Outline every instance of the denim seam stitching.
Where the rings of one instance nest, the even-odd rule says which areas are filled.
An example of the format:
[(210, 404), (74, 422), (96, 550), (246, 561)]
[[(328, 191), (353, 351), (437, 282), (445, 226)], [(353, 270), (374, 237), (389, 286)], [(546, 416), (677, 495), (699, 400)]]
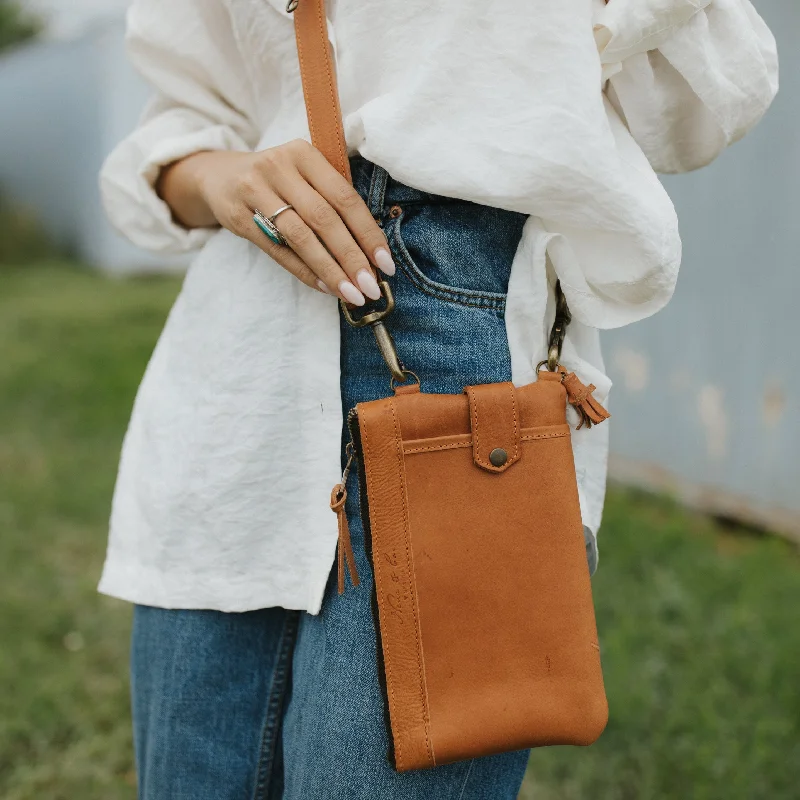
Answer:
[(277, 741), (276, 732), (280, 729), (279, 718), (285, 699), (286, 680), (288, 675), (287, 663), (293, 648), (299, 621), (299, 613), (288, 611), (278, 647), (278, 655), (269, 691), (261, 740), (257, 770), (257, 781), (253, 800), (267, 800), (267, 792), (271, 779), (271, 775)]
[(465, 775), (464, 780), (458, 800), (463, 800), (464, 794), (466, 790), (467, 784), (475, 762), (475, 758), (469, 761), (469, 766)]
[(400, 257), (401, 266), (406, 277), (421, 291), (437, 299), (465, 306), (475, 307), (493, 310), (504, 311), (506, 306), (506, 296), (498, 293), (492, 294), (484, 293), (467, 289), (456, 289), (428, 280), (411, 258), (400, 235), (399, 219), (403, 217), (397, 217), (392, 233), (396, 252)]
[(471, 299), (476, 299), (486, 301), (487, 305), (499, 304), (504, 307), (507, 297), (501, 293), (487, 292), (476, 290), (448, 286), (432, 280), (423, 273), (410, 256), (400, 233), (401, 216), (397, 218), (394, 230), (394, 237), (400, 253), (407, 266), (413, 273), (413, 277), (422, 284), (419, 288), (425, 289), (445, 295), (462, 298), (467, 305)]

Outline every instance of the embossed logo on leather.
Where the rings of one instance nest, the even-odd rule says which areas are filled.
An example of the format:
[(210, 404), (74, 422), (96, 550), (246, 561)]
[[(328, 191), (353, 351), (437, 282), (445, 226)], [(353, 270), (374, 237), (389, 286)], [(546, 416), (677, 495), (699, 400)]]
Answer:
[[(395, 617), (400, 623), (404, 623), (403, 595), (400, 591), (398, 586), (387, 589), (384, 593), (387, 606), (391, 610)], [(394, 551), (388, 552), (384, 551), (382, 554), (384, 560), (391, 568), (388, 576), (394, 584), (399, 584), (401, 580), (396, 571), (398, 564), (398, 558)]]

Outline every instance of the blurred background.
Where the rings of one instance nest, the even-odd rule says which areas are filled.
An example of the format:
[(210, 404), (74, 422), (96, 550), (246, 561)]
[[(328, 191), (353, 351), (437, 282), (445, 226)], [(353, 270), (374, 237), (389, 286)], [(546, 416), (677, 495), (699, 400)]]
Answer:
[[(603, 335), (612, 380), (612, 485), (601, 535), (601, 562), (594, 586), (611, 717), (607, 731), (592, 749), (549, 748), (533, 752), (522, 800), (800, 799), (800, 399), (794, 301), (800, 294), (800, 136), (800, 8), (795, 0), (762, 0), (756, 4), (779, 40), (782, 60), (782, 92), (762, 126), (706, 170), (664, 180), (681, 218), (686, 253), (677, 292), (669, 308), (643, 323)], [(156, 259), (128, 244), (104, 223), (96, 175), (107, 151), (134, 126), (148, 91), (124, 60), (124, 0), (0, 0), (0, 693), (0, 799), (5, 800), (132, 800), (135, 794), (126, 679), (130, 608), (96, 593), (118, 453), (136, 388), (178, 287), (185, 260)]]

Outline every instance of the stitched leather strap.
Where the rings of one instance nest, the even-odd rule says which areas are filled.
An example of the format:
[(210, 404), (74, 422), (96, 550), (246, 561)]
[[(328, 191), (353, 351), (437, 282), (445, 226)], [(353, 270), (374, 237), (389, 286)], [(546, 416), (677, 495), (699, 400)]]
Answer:
[(521, 427), (519, 419), (514, 385), (510, 382), (470, 386), (464, 389), (469, 398), (470, 422), (473, 440), (473, 457), (476, 465), (490, 472), (500, 473), (505, 471), (521, 457)]
[(334, 66), (328, 37), (325, 7), (325, 0), (300, 0), (294, 12), (295, 30), (303, 89), (312, 143), (348, 181), (352, 182), (343, 126)]

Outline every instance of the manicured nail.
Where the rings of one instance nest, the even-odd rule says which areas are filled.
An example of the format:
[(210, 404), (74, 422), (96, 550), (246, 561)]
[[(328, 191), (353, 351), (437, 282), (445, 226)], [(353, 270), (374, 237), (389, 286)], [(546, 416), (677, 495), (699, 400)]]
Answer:
[(362, 269), (357, 273), (356, 278), (358, 286), (366, 296), (373, 300), (378, 300), (381, 296), (381, 290), (374, 276), (366, 269)]
[(361, 292), (351, 283), (348, 281), (341, 281), (338, 286), (338, 289), (342, 297), (348, 302), (357, 306), (361, 306), (365, 304), (365, 299)]
[(332, 295), (332, 293), (327, 286), (322, 280), (317, 280), (316, 284), (319, 289), (323, 292), (327, 294)]
[(385, 248), (381, 247), (376, 250), (374, 255), (375, 261), (379, 269), (387, 275), (391, 276), (395, 274), (396, 268), (390, 252)]

